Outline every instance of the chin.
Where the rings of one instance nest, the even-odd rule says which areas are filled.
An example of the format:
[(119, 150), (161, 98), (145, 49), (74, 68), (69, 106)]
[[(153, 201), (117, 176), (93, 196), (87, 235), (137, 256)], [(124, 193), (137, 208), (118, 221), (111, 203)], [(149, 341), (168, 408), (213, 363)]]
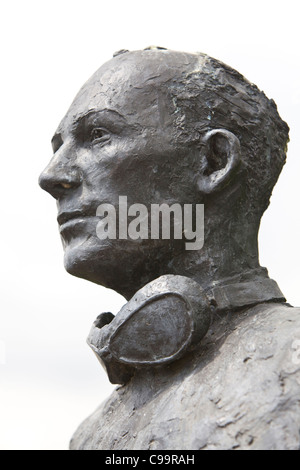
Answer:
[(91, 237), (85, 240), (81, 239), (73, 239), (71, 243), (65, 244), (64, 265), (67, 272), (72, 275), (89, 281), (110, 289), (112, 289), (122, 295), (126, 298), (130, 298), (136, 290), (137, 282), (135, 273), (140, 270), (141, 257), (136, 252), (136, 245), (128, 246), (128, 241), (112, 240), (106, 240), (102, 241), (95, 237)]
[(84, 240), (80, 239), (73, 239), (71, 243), (64, 244), (65, 251), (64, 256), (64, 265), (67, 272), (72, 275), (77, 277), (82, 278), (106, 287), (110, 287), (109, 285), (110, 272), (114, 270), (114, 266), (118, 265), (120, 261), (109, 241), (101, 241), (93, 236)]
[(99, 240), (97, 237), (74, 238), (68, 243), (64, 243), (65, 250), (64, 263), (66, 271), (74, 276), (85, 279), (97, 284), (114, 290), (128, 299), (140, 288), (155, 278), (167, 273), (170, 255), (174, 255), (174, 250), (170, 250), (170, 245), (162, 241)]

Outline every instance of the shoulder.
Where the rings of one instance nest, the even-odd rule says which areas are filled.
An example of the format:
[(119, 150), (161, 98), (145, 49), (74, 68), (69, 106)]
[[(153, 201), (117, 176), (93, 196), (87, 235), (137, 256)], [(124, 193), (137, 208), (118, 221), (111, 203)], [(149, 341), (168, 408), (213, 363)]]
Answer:
[(228, 337), (226, 341), (234, 342), (238, 348), (237, 354), (242, 356), (238, 359), (242, 359), (243, 354), (247, 352), (247, 357), (243, 361), (253, 360), (257, 363), (264, 361), (270, 360), (279, 370), (288, 368), (293, 362), (296, 342), (300, 339), (300, 308), (295, 308), (285, 304), (280, 304), (272, 303), (259, 305), (245, 312), (245, 316), (236, 326), (234, 330)]
[[(300, 444), (299, 432), (300, 424), (300, 309), (281, 304), (260, 304), (232, 319), (230, 332), (216, 343), (215, 358), (209, 361), (204, 369), (199, 362), (194, 374), (186, 379), (185, 389), (196, 390), (202, 382), (201, 393), (196, 391), (197, 399), (194, 403), (196, 413), (194, 435), (202, 436), (203, 448), (284, 449), (298, 449)], [(200, 423), (204, 415), (214, 432), (206, 433)], [(198, 411), (198, 404), (204, 411)]]

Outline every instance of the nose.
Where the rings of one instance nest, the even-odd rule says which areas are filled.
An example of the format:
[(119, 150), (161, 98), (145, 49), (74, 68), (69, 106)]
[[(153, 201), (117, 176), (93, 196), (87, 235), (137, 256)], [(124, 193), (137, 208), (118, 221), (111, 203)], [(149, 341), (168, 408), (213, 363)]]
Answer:
[(39, 184), (41, 188), (49, 193), (56, 199), (58, 199), (66, 194), (73, 189), (77, 187), (81, 184), (82, 180), (79, 168), (72, 164), (62, 156), (62, 152), (58, 151), (45, 169), (42, 173), (39, 178)]

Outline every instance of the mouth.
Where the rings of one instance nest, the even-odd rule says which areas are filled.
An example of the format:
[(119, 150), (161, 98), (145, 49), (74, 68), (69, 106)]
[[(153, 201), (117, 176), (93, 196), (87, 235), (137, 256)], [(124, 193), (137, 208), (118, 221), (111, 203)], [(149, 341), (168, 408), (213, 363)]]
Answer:
[(84, 212), (80, 210), (76, 210), (76, 211), (67, 212), (63, 212), (58, 215), (57, 220), (60, 227), (60, 231), (61, 233), (64, 231), (81, 222), (85, 222), (87, 219), (95, 216), (94, 214), (90, 214), (86, 212)]
[(86, 215), (86, 214), (81, 211), (75, 211), (71, 212), (64, 212), (59, 214), (57, 218), (58, 224), (61, 226), (65, 225), (68, 222), (79, 218), (81, 219), (87, 216)]

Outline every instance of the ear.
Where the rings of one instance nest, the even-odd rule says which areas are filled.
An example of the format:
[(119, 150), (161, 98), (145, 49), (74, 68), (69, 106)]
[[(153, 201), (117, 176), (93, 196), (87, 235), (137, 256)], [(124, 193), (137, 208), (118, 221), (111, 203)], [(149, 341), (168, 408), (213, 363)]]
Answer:
[(202, 170), (197, 182), (199, 190), (205, 194), (209, 194), (219, 190), (230, 181), (241, 161), (240, 141), (234, 134), (227, 130), (223, 129), (218, 129), (207, 132), (204, 136), (202, 142), (203, 145), (201, 154), (203, 165)]

